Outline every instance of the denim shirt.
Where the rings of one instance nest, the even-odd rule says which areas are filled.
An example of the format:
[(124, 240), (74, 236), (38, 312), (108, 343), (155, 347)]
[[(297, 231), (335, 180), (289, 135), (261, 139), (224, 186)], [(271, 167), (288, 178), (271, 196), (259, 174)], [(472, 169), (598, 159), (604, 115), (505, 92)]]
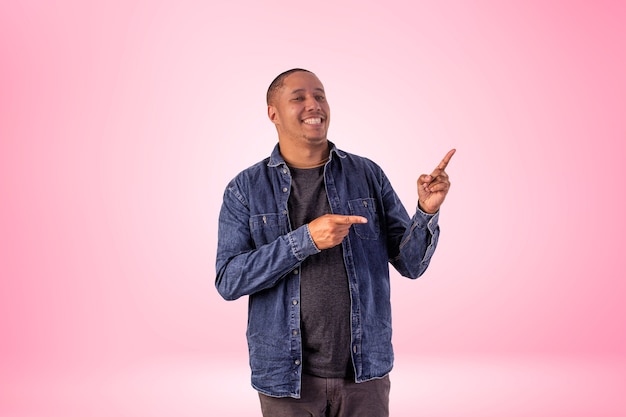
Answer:
[[(227, 185), (219, 217), (218, 241), (216, 263), (216, 289), (225, 300), (234, 300), (248, 294), (248, 314), (247, 335), (253, 388), (268, 396), (301, 398), (302, 342), (300, 332), (300, 265), (309, 256), (319, 252), (312, 239), (307, 224), (292, 230), (289, 219), (288, 200), (291, 184), (290, 171), (276, 145), (270, 157), (241, 172)], [(344, 261), (349, 283), (351, 302), (351, 353), (356, 383), (383, 377), (390, 372), (393, 364), (389, 263), (402, 275), (414, 279), (425, 273), (439, 237), (438, 214), (428, 215), (418, 208), (411, 219), (381, 168), (370, 160), (341, 151), (330, 142), (330, 158), (324, 169), (325, 188), (332, 213), (365, 216), (369, 222), (351, 226), (349, 233), (342, 243)]]

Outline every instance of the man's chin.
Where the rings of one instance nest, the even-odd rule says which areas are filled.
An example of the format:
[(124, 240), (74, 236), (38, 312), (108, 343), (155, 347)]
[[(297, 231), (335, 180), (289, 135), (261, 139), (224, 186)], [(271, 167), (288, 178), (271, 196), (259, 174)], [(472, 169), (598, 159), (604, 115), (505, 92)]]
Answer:
[(323, 145), (327, 144), (328, 140), (326, 136), (306, 136), (304, 137), (305, 141), (311, 145)]

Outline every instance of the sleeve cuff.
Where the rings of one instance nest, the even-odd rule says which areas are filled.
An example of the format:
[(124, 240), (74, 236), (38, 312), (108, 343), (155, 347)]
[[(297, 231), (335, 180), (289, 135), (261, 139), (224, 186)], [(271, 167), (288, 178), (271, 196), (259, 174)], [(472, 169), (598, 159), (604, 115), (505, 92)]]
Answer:
[(293, 255), (301, 262), (309, 256), (321, 252), (316, 246), (312, 238), (307, 224), (306, 224), (287, 234), (287, 237), (290, 244)]
[(423, 211), (418, 204), (416, 212), (413, 218), (414, 227), (421, 228), (427, 227), (431, 234), (434, 234), (435, 230), (437, 230), (438, 224), (439, 215), (440, 211), (438, 210), (435, 214), (430, 214)]

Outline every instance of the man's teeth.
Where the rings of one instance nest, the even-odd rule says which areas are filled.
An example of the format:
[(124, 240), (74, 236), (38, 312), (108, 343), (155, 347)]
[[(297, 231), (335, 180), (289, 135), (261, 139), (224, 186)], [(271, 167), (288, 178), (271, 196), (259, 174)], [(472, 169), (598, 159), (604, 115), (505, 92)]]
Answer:
[(304, 123), (309, 124), (321, 124), (322, 119), (320, 118), (309, 118), (304, 120)]

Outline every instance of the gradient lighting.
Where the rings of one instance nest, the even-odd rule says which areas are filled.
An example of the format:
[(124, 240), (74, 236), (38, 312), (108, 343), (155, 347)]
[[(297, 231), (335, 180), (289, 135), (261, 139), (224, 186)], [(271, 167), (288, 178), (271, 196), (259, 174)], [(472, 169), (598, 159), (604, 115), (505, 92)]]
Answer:
[(225, 303), (213, 288), (217, 216), (225, 183), (239, 171), (268, 155), (277, 137), (265, 114), (264, 91), (275, 74), (292, 67), (310, 68), (324, 82), (332, 111), (331, 138), (343, 149), (372, 158), (384, 168), (408, 209), (415, 207), (417, 175), (432, 170), (450, 147), (458, 150), (448, 168), (453, 188), (441, 212), (441, 244), (426, 275), (415, 283), (393, 275), (395, 365), (391, 402), (392, 416), (626, 416), (626, 322), (624, 266), (626, 146), (626, 7), (619, 2), (498, 1), (460, 2), (318, 2), (313, 6), (278, 0), (237, 2), (216, 6), (201, 1), (28, 1), (0, 4), (0, 416), (141, 416), (260, 415), (256, 394), (250, 386), (245, 338), (246, 300)]

